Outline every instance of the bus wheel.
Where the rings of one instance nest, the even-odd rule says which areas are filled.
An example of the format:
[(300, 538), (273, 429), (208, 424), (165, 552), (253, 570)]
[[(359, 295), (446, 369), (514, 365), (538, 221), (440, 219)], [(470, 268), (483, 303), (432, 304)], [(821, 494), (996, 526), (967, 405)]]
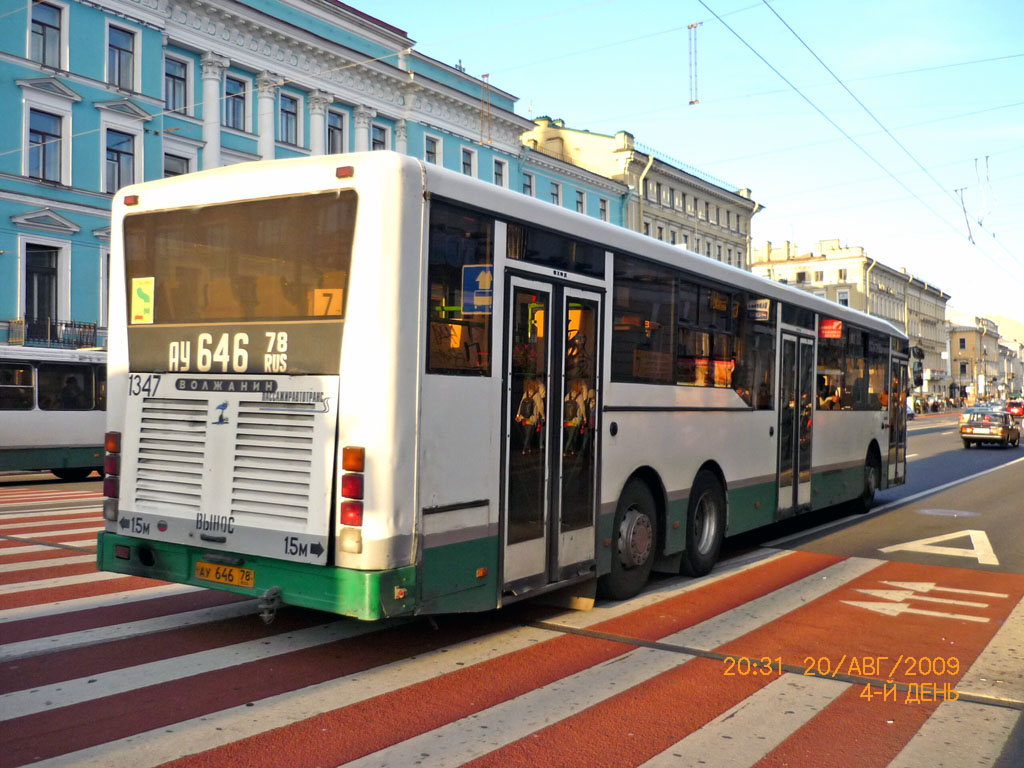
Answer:
[(613, 528), (613, 547), (610, 572), (599, 579), (598, 586), (601, 596), (608, 599), (621, 600), (635, 596), (646, 585), (653, 563), (656, 538), (656, 516), (654, 499), (648, 486), (641, 481), (634, 479), (627, 484), (620, 497), (615, 514)]
[(864, 485), (862, 493), (858, 503), (858, 510), (862, 513), (868, 513), (874, 504), (875, 495), (880, 483), (880, 476), (881, 472), (879, 458), (870, 452), (864, 466)]
[(718, 558), (724, 534), (725, 506), (725, 497), (717, 478), (711, 472), (701, 471), (697, 476), (691, 491), (686, 523), (686, 543), (681, 566), (682, 573), (691, 576), (701, 576), (710, 572)]
[(51, 469), (51, 473), (60, 479), (66, 481), (76, 482), (85, 480), (93, 471), (91, 468), (80, 468), (67, 468)]

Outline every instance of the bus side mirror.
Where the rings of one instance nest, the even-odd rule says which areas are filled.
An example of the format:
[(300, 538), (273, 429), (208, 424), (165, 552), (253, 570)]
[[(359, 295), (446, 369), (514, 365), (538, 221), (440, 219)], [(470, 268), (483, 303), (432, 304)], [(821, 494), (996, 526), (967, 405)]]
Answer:
[(913, 387), (919, 387), (923, 385), (923, 364), (919, 361), (915, 360), (912, 365), (912, 369)]

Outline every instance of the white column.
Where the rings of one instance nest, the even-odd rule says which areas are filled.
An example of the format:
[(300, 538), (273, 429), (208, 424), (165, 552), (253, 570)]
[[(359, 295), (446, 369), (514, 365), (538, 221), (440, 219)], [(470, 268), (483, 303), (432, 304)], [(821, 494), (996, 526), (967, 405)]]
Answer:
[(376, 111), (367, 107), (360, 105), (355, 108), (354, 113), (354, 129), (355, 151), (369, 151), (370, 147), (370, 123), (372, 118), (376, 116)]
[(395, 141), (394, 150), (405, 155), (407, 151), (407, 125), (406, 120), (402, 119), (396, 120), (395, 129)]
[(276, 102), (279, 86), (279, 79), (265, 70), (257, 77), (258, 107), (258, 149), (261, 159), (274, 159), (275, 155), (276, 135)]
[(326, 110), (333, 100), (330, 95), (318, 90), (314, 90), (309, 95), (308, 100), (310, 120), (309, 129), (311, 155), (323, 155), (325, 151), (326, 119)]
[(205, 144), (203, 151), (202, 169), (217, 168), (221, 163), (221, 87), (224, 71), (229, 63), (229, 59), (207, 52), (201, 56), (203, 91), (203, 137)]

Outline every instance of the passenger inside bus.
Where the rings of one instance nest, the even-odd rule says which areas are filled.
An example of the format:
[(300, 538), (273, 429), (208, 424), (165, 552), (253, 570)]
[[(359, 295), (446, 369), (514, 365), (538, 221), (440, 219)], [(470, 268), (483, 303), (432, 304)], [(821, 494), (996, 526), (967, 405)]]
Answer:
[(522, 433), (522, 454), (533, 453), (539, 442), (538, 436), (541, 430), (544, 419), (544, 404), (545, 390), (543, 385), (537, 379), (529, 378), (524, 381), (524, 392), (517, 410), (515, 420), (520, 426)]
[(564, 454), (568, 456), (574, 456), (583, 450), (588, 440), (593, 418), (592, 410), (596, 400), (596, 392), (588, 386), (584, 379), (578, 378), (572, 380), (565, 398), (565, 412), (563, 427), (564, 434), (563, 445)]

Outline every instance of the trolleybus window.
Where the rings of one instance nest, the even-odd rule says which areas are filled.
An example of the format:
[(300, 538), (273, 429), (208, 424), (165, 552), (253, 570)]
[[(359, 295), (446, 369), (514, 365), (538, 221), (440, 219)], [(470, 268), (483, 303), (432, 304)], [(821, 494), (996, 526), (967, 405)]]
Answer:
[(39, 408), (46, 410), (92, 410), (94, 406), (94, 393), (93, 370), (90, 366), (57, 364), (40, 364), (38, 368), (38, 379), (39, 385), (38, 398)]
[(0, 364), (0, 410), (29, 410), (33, 408), (33, 370), (30, 365), (15, 363)]
[(507, 232), (507, 254), (509, 259), (520, 260), (591, 277), (603, 278), (605, 271), (605, 248), (577, 241), (539, 228), (510, 223)]

